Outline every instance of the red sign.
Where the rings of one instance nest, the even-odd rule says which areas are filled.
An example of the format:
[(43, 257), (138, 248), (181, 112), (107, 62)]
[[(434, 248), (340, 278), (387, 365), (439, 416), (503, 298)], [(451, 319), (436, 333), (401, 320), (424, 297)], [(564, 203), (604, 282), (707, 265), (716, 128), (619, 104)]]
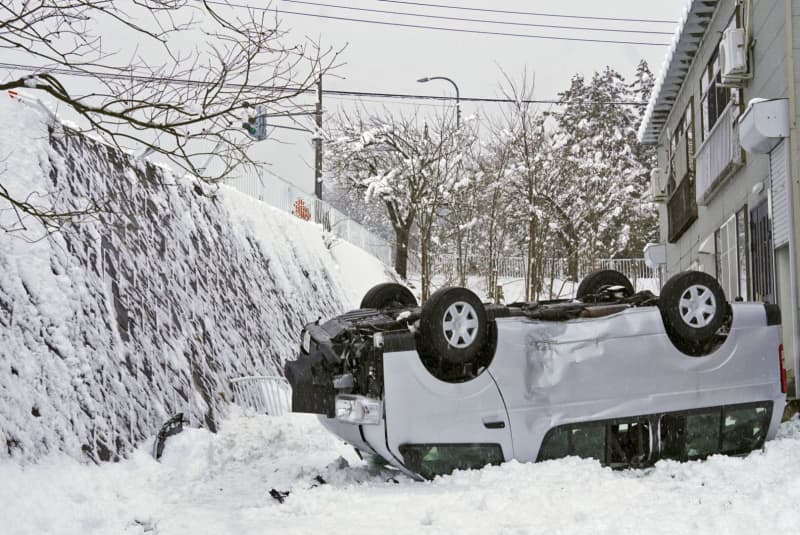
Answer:
[(303, 199), (297, 199), (294, 204), (294, 214), (298, 217), (308, 222), (311, 218), (311, 212), (305, 203)]

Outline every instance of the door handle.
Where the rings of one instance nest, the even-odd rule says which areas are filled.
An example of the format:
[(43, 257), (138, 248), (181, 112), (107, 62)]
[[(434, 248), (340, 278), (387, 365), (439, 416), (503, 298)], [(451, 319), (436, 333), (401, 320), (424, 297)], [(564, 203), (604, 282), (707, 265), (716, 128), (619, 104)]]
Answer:
[(490, 429), (501, 429), (505, 428), (505, 421), (499, 420), (501, 421), (485, 421), (485, 419), (483, 423), (485, 428)]

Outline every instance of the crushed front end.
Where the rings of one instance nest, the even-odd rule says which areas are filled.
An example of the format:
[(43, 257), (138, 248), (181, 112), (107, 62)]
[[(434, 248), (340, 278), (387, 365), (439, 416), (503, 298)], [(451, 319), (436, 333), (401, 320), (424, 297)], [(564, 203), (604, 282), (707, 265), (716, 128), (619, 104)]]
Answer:
[(285, 374), (292, 388), (292, 412), (319, 414), (351, 424), (380, 424), (383, 393), (383, 333), (402, 330), (408, 333), (407, 322), (396, 317), (408, 318), (409, 313), (402, 310), (389, 312), (372, 309), (362, 309), (346, 313), (324, 323), (314, 322), (305, 326), (301, 334), (301, 348), (297, 359), (286, 363)]

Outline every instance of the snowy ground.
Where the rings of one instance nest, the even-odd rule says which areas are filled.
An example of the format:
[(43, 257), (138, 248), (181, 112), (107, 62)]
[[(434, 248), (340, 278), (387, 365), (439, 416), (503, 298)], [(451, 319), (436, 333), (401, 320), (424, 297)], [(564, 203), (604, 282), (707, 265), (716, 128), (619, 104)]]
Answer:
[[(116, 464), (84, 465), (65, 457), (51, 456), (24, 468), (10, 461), (0, 464), (0, 515), (3, 534), (151, 534), (155, 535), (244, 534), (395, 533), (458, 534), (685, 533), (746, 534), (793, 531), (800, 520), (797, 468), (800, 463), (800, 420), (782, 425), (778, 438), (746, 458), (715, 457), (703, 462), (662, 462), (649, 470), (613, 472), (592, 461), (572, 458), (538, 464), (511, 463), (478, 471), (461, 472), (426, 483), (417, 483), (393, 472), (373, 472), (346, 446), (324, 431), (313, 416), (250, 417), (239, 414), (226, 421), (218, 435), (194, 428), (169, 439), (161, 464), (149, 457), (149, 444), (143, 444), (130, 459)], [(282, 504), (269, 496), (270, 489), (292, 492)]]

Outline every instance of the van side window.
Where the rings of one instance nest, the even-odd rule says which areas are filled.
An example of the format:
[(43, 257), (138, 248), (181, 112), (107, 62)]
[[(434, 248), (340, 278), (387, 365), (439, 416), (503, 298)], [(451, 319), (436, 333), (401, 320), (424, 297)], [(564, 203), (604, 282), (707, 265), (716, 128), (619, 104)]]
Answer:
[(537, 460), (540, 461), (557, 459), (572, 455), (584, 458), (594, 458), (602, 461), (605, 457), (605, 424), (593, 422), (578, 424), (572, 424), (551, 429), (544, 439), (540, 448)]
[(605, 426), (602, 424), (588, 423), (572, 428), (570, 437), (571, 441), (571, 448), (570, 455), (575, 455), (582, 458), (593, 458), (602, 461), (604, 457)]
[(643, 465), (650, 458), (650, 442), (649, 425), (648, 420), (638, 417), (624, 421), (620, 420), (572, 424), (551, 429), (543, 441), (538, 457), (539, 461), (562, 458), (571, 455), (583, 458), (593, 458), (615, 468)]
[(748, 452), (762, 447), (765, 440), (771, 416), (770, 411), (765, 406), (755, 406), (753, 407), (728, 407), (723, 410), (722, 447), (722, 452), (728, 454), (739, 454)]
[(684, 446), (685, 440), (685, 423), (686, 419), (684, 415), (665, 414), (660, 418), (660, 434), (661, 458), (677, 460), (685, 460)]
[(550, 430), (544, 440), (540, 449), (538, 456), (539, 461), (558, 459), (569, 455), (569, 431), (562, 427), (558, 427)]
[(702, 411), (697, 411), (689, 413), (675, 413), (663, 415), (660, 423), (661, 458), (684, 461), (704, 458), (719, 451), (720, 420), (721, 414), (720, 408), (712, 408)]
[(715, 412), (705, 413), (691, 414), (684, 417), (686, 428), (684, 450), (684, 454), (687, 460), (698, 459), (704, 458), (718, 452), (719, 440), (720, 410), (713, 411)]
[(606, 464), (615, 468), (622, 468), (632, 466), (641, 466), (649, 460), (650, 454), (650, 442), (649, 423), (645, 420), (634, 420), (625, 422), (609, 424), (607, 436), (607, 455)]
[(500, 465), (504, 460), (503, 453), (500, 444), (485, 443), (474, 443), (472, 444), (404, 444), (399, 447), (400, 452), (408, 468), (427, 479), (432, 479), (436, 476), (449, 474), (456, 470), (480, 469), (487, 465)]
[(762, 403), (753, 405), (741, 406), (715, 407), (691, 412), (673, 413), (662, 415), (660, 422), (661, 458), (683, 461), (701, 459), (717, 453), (734, 454), (746, 453), (763, 446), (771, 415), (771, 403)]

